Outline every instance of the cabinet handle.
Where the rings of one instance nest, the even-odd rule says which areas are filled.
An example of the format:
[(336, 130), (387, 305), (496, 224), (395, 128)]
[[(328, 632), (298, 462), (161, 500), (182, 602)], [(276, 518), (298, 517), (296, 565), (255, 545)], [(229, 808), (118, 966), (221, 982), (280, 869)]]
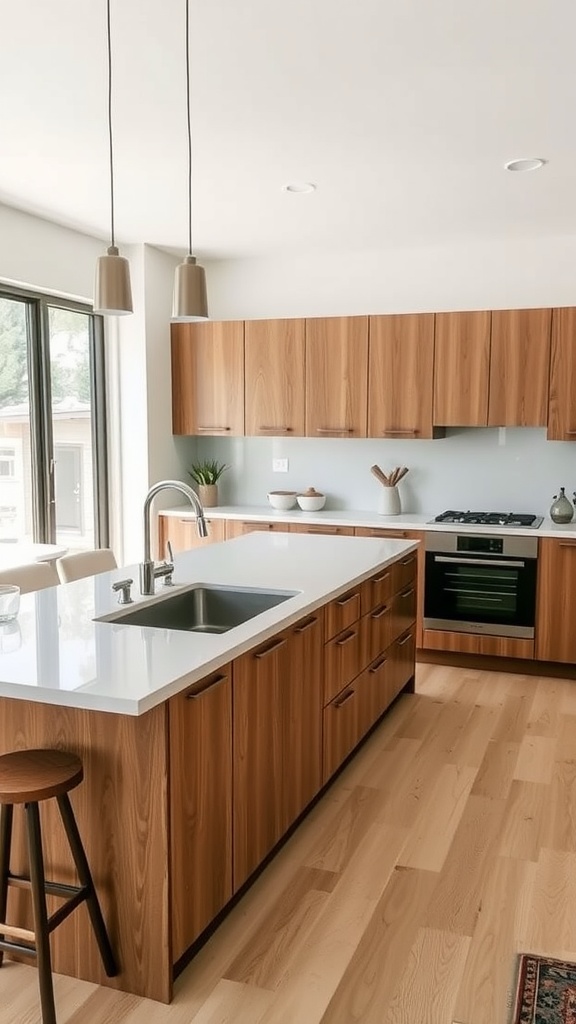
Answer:
[(255, 658), (259, 660), (263, 659), (267, 657), (274, 652), (284, 646), (287, 642), (286, 638), (277, 641), (264, 651), (259, 652), (254, 655)]
[(576, 541), (566, 541), (562, 542), (559, 542), (559, 547), (568, 548), (576, 548)]
[(384, 605), (379, 609), (371, 614), (371, 619), (377, 619), (381, 618), (384, 614), (388, 613), (390, 609), (388, 605)]
[(337, 709), (342, 708), (355, 694), (355, 690), (349, 690), (341, 699), (335, 702), (333, 706)]
[(204, 686), (199, 689), (187, 692), (185, 695), (185, 700), (192, 700), (205, 695), (208, 691), (213, 689), (220, 685), (227, 680), (228, 676), (226, 675), (221, 675), (207, 681)]
[(387, 579), (390, 578), (390, 572), (387, 572), (382, 575), (378, 577), (375, 577), (372, 581), (373, 584), (379, 584), (383, 582)]
[(215, 425), (211, 426), (198, 425), (196, 428), (197, 431), (204, 432), (228, 432), (231, 430), (230, 426)]
[(416, 556), (412, 555), (406, 559), (400, 562), (402, 566), (407, 566), (411, 564), (416, 560)]
[(565, 435), (570, 436), (576, 436), (576, 430), (568, 430), (564, 431)]
[(354, 432), (354, 428), (351, 427), (347, 428), (342, 427), (338, 428), (316, 427), (316, 432), (322, 434), (349, 434)]
[(397, 646), (403, 647), (405, 644), (413, 638), (411, 633), (408, 633), (406, 637), (402, 640), (397, 641)]
[(354, 630), (349, 633), (341, 639), (336, 641), (334, 645), (342, 647), (348, 643), (353, 639), (356, 638), (357, 634)]
[(398, 595), (400, 599), (405, 599), (409, 597), (413, 594), (414, 594), (414, 589), (413, 587)]
[(259, 430), (269, 432), (283, 433), (287, 433), (292, 432), (292, 428), (288, 426), (278, 426), (260, 425), (258, 428)]
[(376, 674), (383, 666), (387, 661), (387, 657), (382, 657), (369, 668), (370, 673)]
[(383, 436), (416, 436), (420, 431), (414, 428), (410, 429), (401, 429), (391, 428), (382, 431)]
[(355, 593), (340, 599), (336, 602), (339, 607), (343, 607), (347, 604), (354, 600), (359, 596)]
[(316, 623), (318, 622), (318, 617), (312, 617), (306, 622), (302, 626), (294, 628), (294, 632), (298, 634), (304, 633), (306, 631)]

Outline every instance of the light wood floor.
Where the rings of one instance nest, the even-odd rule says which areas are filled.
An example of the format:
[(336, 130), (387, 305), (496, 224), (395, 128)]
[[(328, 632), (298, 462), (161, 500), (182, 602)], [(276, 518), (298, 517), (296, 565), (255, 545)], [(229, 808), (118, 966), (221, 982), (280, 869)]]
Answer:
[[(169, 1007), (62, 977), (55, 978), (59, 1024), (353, 1024), (506, 1024), (510, 1016), (518, 951), (531, 951), (576, 960), (576, 682), (420, 665), (416, 695), (403, 697), (327, 794), (178, 981), (174, 1001)], [(0, 1024), (35, 1024), (39, 1019), (35, 968), (6, 962), (0, 971)]]

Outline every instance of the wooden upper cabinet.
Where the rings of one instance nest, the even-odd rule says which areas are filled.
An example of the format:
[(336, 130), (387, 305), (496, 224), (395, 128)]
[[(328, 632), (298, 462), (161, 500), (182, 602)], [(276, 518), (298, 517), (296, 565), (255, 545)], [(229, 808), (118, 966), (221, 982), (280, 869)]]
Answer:
[(368, 316), (352, 317), (307, 319), (306, 325), (306, 436), (325, 437), (366, 437), (367, 417), (368, 335)]
[(437, 313), (435, 324), (435, 354), (433, 423), (440, 426), (486, 426), (488, 422), (488, 404), (489, 388), (491, 311), (486, 311)]
[(434, 313), (422, 314), (370, 316), (369, 343), (369, 360), (368, 437), (417, 438), (431, 438), (433, 434), (432, 412), (434, 352)]
[(553, 309), (550, 372), (550, 378), (547, 438), (551, 440), (576, 440), (576, 307)]
[(280, 435), (301, 436), (305, 434), (305, 401), (304, 397), (305, 377), (305, 322), (302, 318), (301, 319), (245, 321), (245, 433), (249, 436), (261, 435), (276, 436)]
[(173, 433), (187, 435), (242, 435), (244, 431), (244, 325), (242, 321), (227, 321), (223, 322), (172, 324), (172, 385)]
[(548, 395), (552, 309), (523, 309), (519, 310), (500, 310), (492, 312), (490, 376), (488, 426), (546, 426), (548, 419)]

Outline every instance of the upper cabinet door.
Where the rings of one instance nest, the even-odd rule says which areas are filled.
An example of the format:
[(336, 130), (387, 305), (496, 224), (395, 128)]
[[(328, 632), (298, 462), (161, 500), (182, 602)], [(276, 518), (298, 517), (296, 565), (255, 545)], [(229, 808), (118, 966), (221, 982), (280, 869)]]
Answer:
[(310, 319), (306, 321), (306, 436), (324, 437), (335, 436), (366, 437), (367, 415), (368, 333), (368, 316)]
[(569, 307), (553, 310), (552, 319), (552, 331), (548, 425), (547, 439), (553, 440), (576, 441), (576, 308)]
[(491, 311), (486, 311), (436, 313), (435, 334), (434, 406), (433, 423), (440, 426), (486, 426), (488, 422), (488, 402), (489, 386)]
[(302, 436), (305, 432), (305, 401), (304, 397), (305, 375), (305, 321), (301, 319), (245, 321), (245, 383), (246, 435), (281, 435)]
[(524, 309), (520, 310), (500, 310), (492, 312), (490, 386), (488, 424), (492, 426), (546, 426), (548, 418), (548, 390), (550, 357), (551, 309)]
[(434, 314), (420, 314), (377, 316), (370, 317), (369, 364), (368, 437), (429, 438), (433, 437), (432, 411), (434, 348)]
[(173, 433), (189, 435), (242, 435), (244, 431), (244, 325), (242, 321), (186, 323), (172, 324), (172, 387)]

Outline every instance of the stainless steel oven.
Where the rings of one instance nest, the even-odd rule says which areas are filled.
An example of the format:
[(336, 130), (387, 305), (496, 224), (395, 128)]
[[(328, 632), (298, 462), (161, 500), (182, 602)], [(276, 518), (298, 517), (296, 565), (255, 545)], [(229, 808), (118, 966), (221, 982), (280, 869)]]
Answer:
[(426, 536), (424, 628), (532, 639), (534, 635), (538, 540), (534, 537), (446, 533), (430, 531)]

